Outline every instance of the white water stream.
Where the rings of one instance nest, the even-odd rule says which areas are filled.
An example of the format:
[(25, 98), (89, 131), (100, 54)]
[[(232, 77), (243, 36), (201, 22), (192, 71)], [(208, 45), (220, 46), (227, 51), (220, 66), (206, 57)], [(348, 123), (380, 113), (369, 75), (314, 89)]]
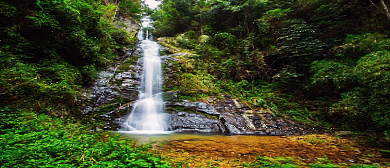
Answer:
[(152, 26), (152, 19), (146, 17), (141, 20), (142, 22), (142, 27), (138, 34), (138, 37), (140, 41), (140, 46), (142, 50), (142, 57), (139, 61), (143, 61), (143, 73), (141, 79), (142, 79), (139, 97), (137, 101), (133, 105), (133, 107), (130, 114), (126, 120), (122, 125), (122, 131), (130, 131), (136, 133), (146, 133), (144, 134), (153, 133), (162, 133), (167, 130), (167, 126), (165, 122), (164, 107), (164, 103), (162, 97), (161, 98), (163, 80), (162, 75), (161, 60), (159, 54), (160, 46), (156, 42), (152, 41), (152, 36), (149, 32), (149, 30)]

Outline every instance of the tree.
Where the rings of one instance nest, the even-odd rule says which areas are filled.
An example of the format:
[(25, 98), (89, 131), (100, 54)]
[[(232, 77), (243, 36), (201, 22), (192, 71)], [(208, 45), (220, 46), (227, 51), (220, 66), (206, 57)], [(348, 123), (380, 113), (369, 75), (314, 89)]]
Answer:
[(388, 8), (384, 1), (385, 0), (380, 0), (380, 3), (383, 9), (382, 9), (375, 4), (372, 0), (369, 0), (373, 6), (377, 8), (380, 12), (384, 14), (389, 21), (390, 21), (390, 13)]

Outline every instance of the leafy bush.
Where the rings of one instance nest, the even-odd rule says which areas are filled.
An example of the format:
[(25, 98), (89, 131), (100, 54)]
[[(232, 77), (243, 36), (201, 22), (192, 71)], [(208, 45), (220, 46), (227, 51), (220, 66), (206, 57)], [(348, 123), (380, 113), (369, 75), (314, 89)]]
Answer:
[(0, 146), (0, 156), (1, 160), (0, 165), (6, 167), (25, 167), (29, 166), (38, 167), (170, 167), (168, 163), (160, 160), (161, 158), (149, 152), (151, 145), (148, 144), (136, 146), (134, 141), (117, 135), (114, 136), (107, 133), (88, 132), (89, 128), (73, 122), (70, 120), (63, 120), (50, 118), (46, 115), (39, 115), (24, 111), (7, 108), (2, 108), (0, 112), (1, 125)]
[[(389, 125), (390, 123), (389, 112), (390, 108), (388, 99), (390, 74), (389, 75), (390, 63), (389, 40), (382, 35), (376, 34), (367, 34), (363, 35), (349, 35), (346, 39), (345, 44), (337, 48), (339, 53), (340, 60), (336, 61), (329, 61), (327, 60), (317, 61), (312, 64), (312, 71), (315, 72), (312, 78), (312, 85), (317, 85), (314, 87), (322, 87), (322, 90), (327, 89), (331, 89), (341, 95), (341, 100), (333, 104), (330, 110), (330, 114), (340, 117), (331, 117), (340, 119), (337, 122), (341, 123), (362, 129), (379, 128), (386, 130), (390, 129)], [(357, 122), (362, 124), (357, 125), (351, 124)]]
[(331, 113), (340, 113), (344, 114), (349, 118), (353, 118), (357, 117), (361, 119), (360, 123), (367, 123), (362, 126), (367, 128), (367, 124), (370, 125), (368, 121), (372, 120), (377, 127), (388, 130), (389, 128), (390, 120), (389, 91), (389, 85), (390, 75), (389, 71), (390, 67), (390, 51), (379, 51), (367, 55), (359, 59), (358, 63), (352, 70), (358, 81), (359, 85), (355, 87), (354, 91), (343, 93), (342, 100), (332, 106)]
[(135, 17), (137, 13), (138, 14), (141, 13), (141, 5), (140, 1), (134, 0), (121, 0), (119, 4), (119, 6), (121, 9), (123, 13), (125, 13), (130, 16)]

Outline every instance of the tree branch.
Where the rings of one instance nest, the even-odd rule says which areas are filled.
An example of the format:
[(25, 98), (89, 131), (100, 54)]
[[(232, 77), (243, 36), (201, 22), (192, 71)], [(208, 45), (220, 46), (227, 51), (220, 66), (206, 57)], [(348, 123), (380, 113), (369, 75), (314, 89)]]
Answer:
[(381, 9), (371, 0), (369, 0), (374, 7), (378, 9), (381, 13), (385, 14), (382, 9)]

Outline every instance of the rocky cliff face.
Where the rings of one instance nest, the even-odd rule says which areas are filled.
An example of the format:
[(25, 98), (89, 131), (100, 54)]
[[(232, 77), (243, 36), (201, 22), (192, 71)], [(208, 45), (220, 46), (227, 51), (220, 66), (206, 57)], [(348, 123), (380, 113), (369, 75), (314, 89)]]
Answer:
[[(238, 134), (274, 135), (301, 135), (315, 132), (311, 128), (303, 125), (294, 123), (292, 120), (275, 118), (269, 110), (254, 111), (237, 99), (224, 94), (219, 99), (215, 96), (209, 96), (208, 100), (200, 102), (193, 102), (186, 100), (179, 101), (178, 96), (181, 91), (177, 91), (165, 93), (166, 112), (170, 114), (169, 127), (171, 130), (180, 131), (193, 131), (217, 133)], [(180, 49), (171, 50), (173, 49), (166, 48), (166, 52), (168, 52), (172, 54), (162, 56), (166, 68), (165, 75), (166, 87), (173, 88), (180, 84), (180, 82), (173, 78), (175, 70), (173, 70), (177, 64), (177, 62), (186, 62), (181, 60), (192, 54), (184, 53), (180, 53)], [(166, 47), (166, 39), (160, 44), (162, 44)], [(171, 53), (173, 51), (178, 52), (179, 53)]]
[[(98, 78), (90, 88), (82, 92), (82, 95), (77, 99), (81, 106), (83, 116), (86, 122), (91, 121), (95, 121), (97, 124), (97, 129), (114, 130), (118, 130), (121, 120), (128, 114), (131, 109), (131, 104), (137, 99), (138, 93), (138, 86), (140, 79), (141, 65), (139, 65), (137, 61), (141, 54), (141, 51), (135, 46), (128, 46), (130, 47), (123, 50), (124, 54), (118, 57), (116, 62), (105, 70), (98, 73)], [(140, 28), (139, 23), (131, 19), (119, 17), (117, 22), (115, 24), (118, 28), (122, 28), (126, 30), (131, 38), (134, 37)]]

